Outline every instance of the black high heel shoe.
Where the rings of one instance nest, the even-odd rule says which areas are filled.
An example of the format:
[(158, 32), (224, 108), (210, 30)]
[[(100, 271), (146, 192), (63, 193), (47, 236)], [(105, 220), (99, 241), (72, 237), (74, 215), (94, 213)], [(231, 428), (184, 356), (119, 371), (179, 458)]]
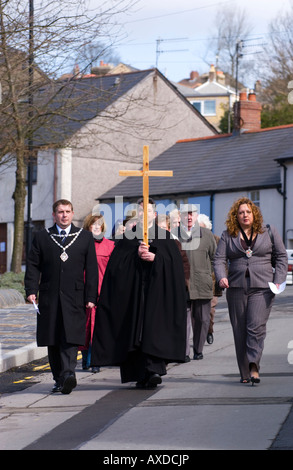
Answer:
[(259, 384), (260, 382), (260, 378), (258, 376), (256, 377), (252, 374), (257, 373), (258, 375), (258, 368), (255, 363), (250, 363), (249, 366), (251, 375), (250, 378), (253, 387), (254, 384)]
[(251, 376), (250, 381), (251, 379), (252, 386), (255, 384), (259, 384), (260, 382), (260, 378), (258, 377)]

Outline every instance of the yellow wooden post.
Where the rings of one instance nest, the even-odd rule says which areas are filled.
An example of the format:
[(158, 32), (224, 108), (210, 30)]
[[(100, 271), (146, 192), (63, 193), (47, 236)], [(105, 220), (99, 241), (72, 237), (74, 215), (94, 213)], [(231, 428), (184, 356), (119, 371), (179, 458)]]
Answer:
[(143, 212), (144, 210), (143, 219), (143, 240), (148, 246), (148, 214), (149, 192), (149, 176), (153, 176), (172, 177), (173, 175), (173, 171), (166, 171), (152, 170), (154, 171), (149, 170), (149, 147), (144, 145), (143, 150), (143, 170), (120, 170), (119, 173), (120, 176), (139, 176), (143, 178)]
[(143, 212), (143, 240), (147, 245), (148, 243), (148, 213), (149, 193), (149, 177), (148, 179), (149, 173), (149, 150), (148, 146), (144, 146), (143, 149)]

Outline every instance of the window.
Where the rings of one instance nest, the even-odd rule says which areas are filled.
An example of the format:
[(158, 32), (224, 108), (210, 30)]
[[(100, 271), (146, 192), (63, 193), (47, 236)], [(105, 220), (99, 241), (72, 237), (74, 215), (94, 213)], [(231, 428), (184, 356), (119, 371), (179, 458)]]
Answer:
[(197, 109), (201, 114), (201, 102), (193, 102), (192, 104), (195, 109)]
[(254, 190), (256, 191), (251, 191), (248, 196), (255, 205), (259, 207), (260, 205), (260, 194), (259, 190)]
[(214, 100), (208, 100), (204, 101), (204, 111), (203, 115), (215, 115), (216, 113), (216, 101)]
[(203, 101), (196, 101), (192, 102), (192, 104), (201, 114), (205, 116), (216, 115), (216, 101), (214, 100), (205, 100)]

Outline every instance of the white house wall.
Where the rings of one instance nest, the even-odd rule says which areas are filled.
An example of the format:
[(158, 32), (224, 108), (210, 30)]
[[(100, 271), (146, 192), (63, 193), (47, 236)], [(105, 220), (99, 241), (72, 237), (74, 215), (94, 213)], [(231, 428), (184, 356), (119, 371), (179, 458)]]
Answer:
[[(51, 152), (39, 152), (38, 159), (37, 180), (37, 184), (33, 184), (32, 193), (32, 219), (36, 221), (44, 220), (47, 227), (52, 224), (53, 182), (54, 184), (54, 165)], [(0, 176), (0, 223), (7, 223), (7, 268), (10, 269), (13, 248), (14, 228), (14, 202), (13, 195), (15, 188), (15, 175), (16, 167), (14, 163), (8, 167), (1, 167)], [(27, 203), (25, 206), (24, 220), (26, 223), (27, 217)]]
[(36, 221), (43, 220), (45, 221), (45, 227), (48, 227), (52, 225), (52, 209), (54, 189), (54, 152), (52, 151), (45, 152), (39, 151), (38, 156), (37, 184), (33, 184), (32, 201), (32, 219)]
[(264, 223), (267, 224), (274, 225), (277, 229), (283, 238), (283, 198), (279, 192), (275, 189), (270, 189), (266, 190), (260, 190), (260, 208), (262, 212)]
[(14, 218), (14, 201), (12, 197), (15, 189), (15, 171), (16, 169), (14, 164), (9, 167), (0, 166), (0, 203), (1, 207), (0, 214), (0, 223), (6, 223), (13, 222)]
[(15, 187), (15, 165), (8, 167), (0, 166), (0, 223), (7, 223), (7, 234), (6, 257), (6, 262), (8, 269), (11, 263), (11, 259), (13, 247), (14, 221), (14, 199), (12, 198)]
[(73, 153), (71, 148), (64, 148), (55, 152), (54, 156), (55, 160), (55, 200), (66, 199), (72, 202), (72, 157)]
[[(265, 225), (266, 224), (274, 225), (282, 236), (283, 206), (283, 199), (276, 189), (264, 189), (260, 191), (260, 207), (263, 217)], [(215, 195), (214, 202), (214, 217), (213, 230), (215, 234), (220, 236), (223, 231), (226, 230), (225, 222), (229, 211), (233, 203), (240, 197), (249, 197), (249, 194), (246, 190), (241, 192), (221, 193)]]
[[(39, 152), (38, 157), (37, 184), (33, 184), (32, 191), (32, 220), (44, 220), (51, 224), (52, 221), (52, 208), (53, 198), (54, 172), (53, 152)], [(15, 189), (15, 173), (16, 167), (13, 165), (8, 168), (0, 170), (0, 223), (14, 223), (14, 206), (13, 193)], [(26, 203), (24, 217), (26, 222), (27, 216), (27, 205)]]

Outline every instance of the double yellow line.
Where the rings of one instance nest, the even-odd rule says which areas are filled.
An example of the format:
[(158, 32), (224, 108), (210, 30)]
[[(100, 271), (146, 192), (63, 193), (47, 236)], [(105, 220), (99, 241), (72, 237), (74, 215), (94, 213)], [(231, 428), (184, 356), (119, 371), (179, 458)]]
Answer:
[[(42, 371), (49, 370), (50, 368), (49, 362), (45, 364), (40, 366), (35, 366), (32, 370), (34, 371), (32, 372), (38, 371)], [(24, 377), (24, 379), (12, 382), (15, 384), (17, 384), (25, 382), (27, 380), (29, 380), (35, 377), (33, 376), (26, 376), (28, 377)], [(77, 356), (77, 360), (81, 359), (82, 356), (80, 351), (79, 351)]]

